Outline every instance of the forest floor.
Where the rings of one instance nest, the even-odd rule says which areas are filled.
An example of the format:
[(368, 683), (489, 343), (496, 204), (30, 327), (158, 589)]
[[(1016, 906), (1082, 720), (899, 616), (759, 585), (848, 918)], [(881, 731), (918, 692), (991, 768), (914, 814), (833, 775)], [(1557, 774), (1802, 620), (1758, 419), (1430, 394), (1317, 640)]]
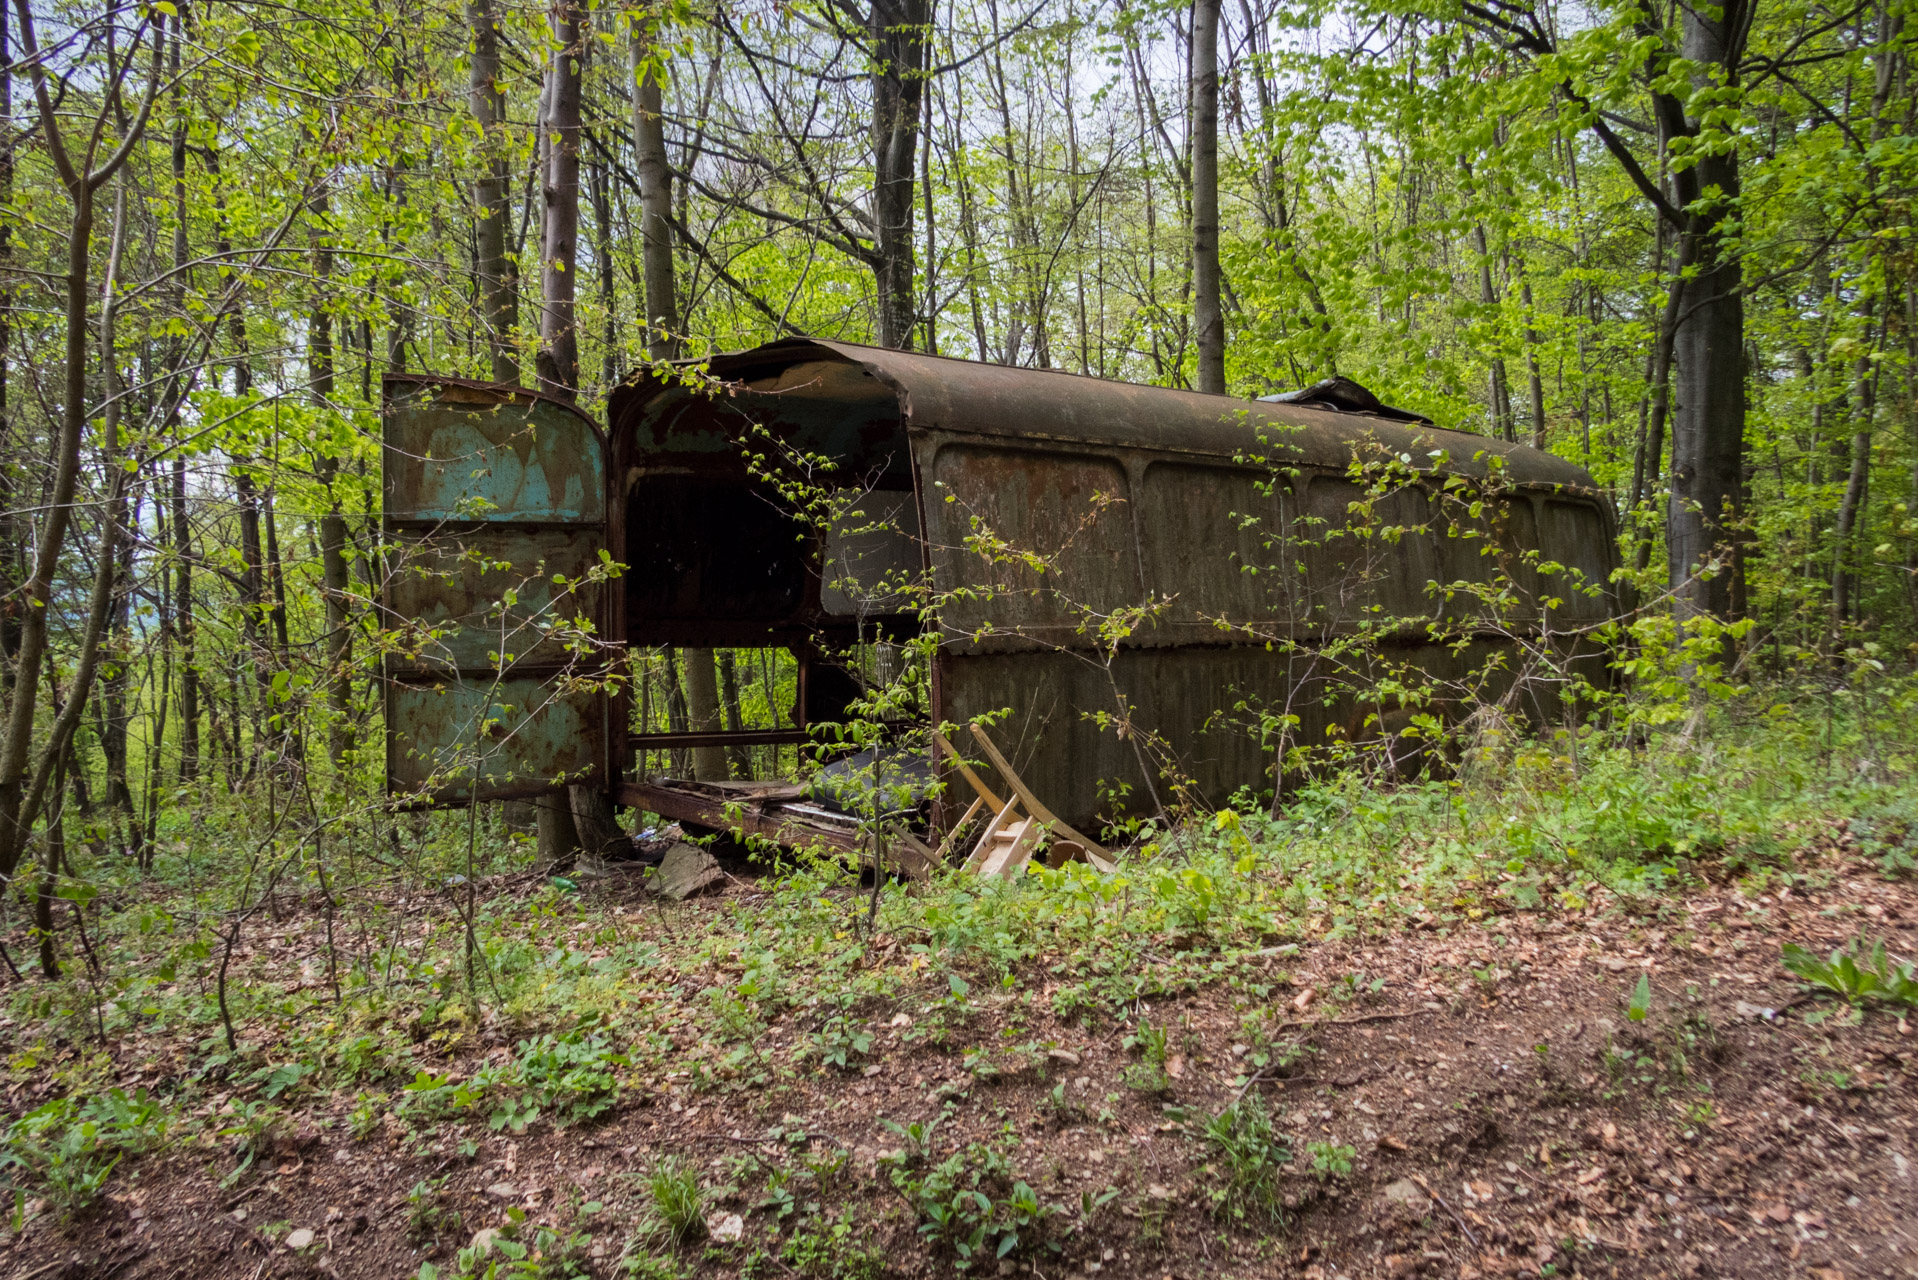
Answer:
[[(1760, 885), (1698, 875), (1653, 903), (1606, 894), (1441, 923), (1435, 917), (1332, 942), (1306, 920), (1288, 942), (1223, 947), (1168, 931), (1139, 960), (1186, 975), (1131, 1003), (1127, 1020), (1087, 1015), (1069, 996), (1073, 964), (1041, 948), (1015, 964), (1021, 982), (973, 990), (883, 932), (858, 950), (855, 967), (899, 972), (895, 997), (862, 997), (831, 1022), (803, 1000), (746, 1029), (725, 1058), (631, 1053), (551, 1067), (545, 1118), (461, 1103), (515, 1052), (508, 1018), (422, 1039), (411, 1085), (383, 1094), (302, 1068), (195, 1074), (195, 1037), (183, 1028), (29, 1050), (11, 1019), (11, 1113), (34, 1106), (30, 1057), (93, 1056), (100, 1085), (173, 1091), (184, 1113), (178, 1136), (124, 1161), (91, 1209), (67, 1218), (42, 1199), (22, 1203), (0, 1248), (0, 1274), (15, 1280), (302, 1276), (925, 1276), (966, 1273), (1047, 1277), (1802, 1276), (1817, 1280), (1918, 1276), (1918, 1067), (1908, 1011), (1815, 995), (1779, 965), (1781, 943), (1824, 950), (1867, 932), (1904, 956), (1918, 949), (1918, 891), (1860, 856), (1839, 831), (1799, 853), (1794, 874)], [(530, 904), (546, 887), (532, 879), (488, 885), (494, 918), (544, 914), (540, 929), (571, 933), (586, 964), (641, 944), (648, 964), (628, 977), (670, 1044), (723, 1040), (731, 1017), (711, 992), (752, 984), (750, 957), (698, 942), (780, 907), (761, 879), (740, 865), (723, 893), (662, 911), (618, 868), (585, 884), (560, 915)], [(317, 916), (309, 899), (260, 924), (240, 960), (314, 999)], [(550, 1079), (604, 1068), (618, 1078), (612, 1091)]]

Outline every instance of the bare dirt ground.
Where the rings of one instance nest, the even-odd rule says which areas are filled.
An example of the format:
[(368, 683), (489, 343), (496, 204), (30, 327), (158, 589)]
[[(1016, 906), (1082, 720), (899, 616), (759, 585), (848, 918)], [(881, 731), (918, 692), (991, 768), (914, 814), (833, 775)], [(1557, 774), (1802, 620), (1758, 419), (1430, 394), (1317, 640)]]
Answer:
[[(1866, 931), (1908, 956), (1918, 941), (1918, 893), (1838, 849), (1807, 868), (1797, 888), (1747, 897), (1732, 885), (1708, 885), (1635, 914), (1614, 900), (1566, 910), (1491, 916), (1463, 928), (1420, 927), (1363, 942), (1311, 942), (1269, 959), (1280, 1050), (1257, 1072), (1242, 1036), (1248, 989), (1222, 981), (1135, 1011), (1170, 1029), (1162, 1090), (1141, 1088), (1126, 1026), (1054, 1019), (1045, 1000), (992, 1006), (941, 1046), (910, 1040), (914, 1007), (862, 1010), (877, 1038), (855, 1071), (802, 1071), (775, 1089), (695, 1092), (682, 1078), (632, 1080), (615, 1112), (595, 1126), (500, 1135), (475, 1124), (408, 1144), (395, 1124), (357, 1143), (345, 1134), (341, 1097), (284, 1140), (260, 1178), (221, 1190), (231, 1159), (204, 1146), (182, 1146), (127, 1164), (98, 1211), (64, 1228), (45, 1215), (0, 1247), (0, 1273), (18, 1280), (284, 1276), (413, 1277), (427, 1261), (450, 1277), (475, 1231), (551, 1226), (557, 1235), (509, 1275), (618, 1275), (645, 1203), (640, 1175), (668, 1152), (701, 1168), (713, 1222), (740, 1215), (741, 1237), (635, 1249), (642, 1275), (937, 1276), (955, 1272), (952, 1250), (925, 1237), (885, 1163), (903, 1125), (944, 1115), (940, 1142), (1000, 1141), (1044, 1201), (1092, 1208), (1059, 1217), (1041, 1245), (969, 1273), (1073, 1277), (1349, 1276), (1918, 1277), (1918, 1163), (1913, 1036), (1897, 1011), (1814, 998), (1777, 963), (1782, 941), (1823, 950)], [(1212, 1204), (1222, 1173), (1203, 1124), (1243, 1092), (1263, 1093), (1296, 1154), (1313, 1141), (1351, 1148), (1349, 1173), (1287, 1165), (1280, 1216), (1221, 1217)], [(1053, 1045), (1026, 1069), (983, 1078), (967, 1067), (967, 1049), (1012, 1037)], [(820, 1156), (793, 1215), (782, 1221), (764, 1171), (812, 1152)], [(799, 1253), (785, 1246), (808, 1216), (846, 1229)], [(758, 1047), (771, 1060), (799, 1041), (801, 1027), (776, 1023)], [(1644, 1021), (1627, 1018), (1627, 1000), (1643, 973), (1654, 996)]]

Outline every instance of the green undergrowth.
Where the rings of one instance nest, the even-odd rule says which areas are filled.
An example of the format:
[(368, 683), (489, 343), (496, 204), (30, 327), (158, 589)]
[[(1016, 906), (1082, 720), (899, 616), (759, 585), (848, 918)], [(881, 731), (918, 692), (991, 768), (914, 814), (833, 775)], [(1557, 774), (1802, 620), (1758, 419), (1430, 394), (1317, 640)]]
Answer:
[[(254, 1177), (253, 1158), (303, 1123), (448, 1154), (497, 1132), (547, 1125), (590, 1126), (659, 1088), (721, 1093), (858, 1072), (879, 1052), (916, 1046), (962, 1055), (975, 1082), (1043, 1076), (1049, 1044), (1026, 1027), (1042, 1012), (1096, 1026), (1125, 1021), (1144, 1045), (1137, 1002), (1220, 983), (1263, 1001), (1295, 948), (1418, 924), (1439, 929), (1514, 911), (1644, 910), (1695, 881), (1735, 879), (1751, 890), (1823, 872), (1817, 851), (1842, 843), (1889, 877), (1913, 873), (1918, 708), (1904, 685), (1880, 692), (1869, 717), (1848, 698), (1745, 697), (1691, 723), (1636, 736), (1593, 729), (1475, 745), (1450, 778), (1383, 784), (1359, 768), (1311, 784), (1276, 813), (1246, 804), (1147, 829), (1110, 875), (1076, 863), (999, 882), (946, 874), (925, 885), (868, 885), (833, 859), (790, 857), (765, 868), (755, 894), (676, 906), (644, 903), (594, 877), (490, 882), (464, 922), (464, 875), (512, 868), (524, 844), (486, 826), (469, 846), (464, 814), (413, 818), (410, 874), (333, 904), (311, 892), (238, 917), (239, 886), (114, 868), (87, 908), (94, 962), (10, 988), (7, 1081), (27, 1104), (7, 1133), (0, 1178), (66, 1214), (84, 1207), (127, 1156), (182, 1142), (204, 1149), (230, 1180)], [(1047, 1218), (985, 1154), (956, 1151), (914, 1168), (905, 1193), (945, 1248), (994, 1254), (1044, 1238)], [(1220, 1206), (1233, 1215), (1269, 1211), (1265, 1186), (1241, 1179)], [(1217, 1137), (1221, 1156), (1263, 1137), (1250, 1113)], [(236, 1042), (229, 1048), (217, 1006), (223, 962)], [(131, 1071), (145, 1076), (147, 1095), (109, 1093)], [(1153, 1055), (1142, 1048), (1136, 1070), (1149, 1092)]]

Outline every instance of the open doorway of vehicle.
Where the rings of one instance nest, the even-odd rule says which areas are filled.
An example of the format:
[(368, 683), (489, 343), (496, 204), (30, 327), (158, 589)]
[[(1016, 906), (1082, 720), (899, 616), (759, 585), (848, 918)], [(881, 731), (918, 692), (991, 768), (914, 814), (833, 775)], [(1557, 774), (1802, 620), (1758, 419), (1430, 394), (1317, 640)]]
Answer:
[[(829, 728), (853, 719), (849, 708), (911, 661), (904, 646), (923, 626), (909, 586), (925, 572), (917, 495), (897, 391), (846, 360), (809, 348), (774, 353), (758, 368), (750, 355), (724, 358), (723, 382), (649, 373), (618, 388), (609, 407), (614, 503), (624, 533), (615, 553), (629, 566), (622, 587), (622, 635), (632, 652), (648, 655), (636, 694), (620, 801), (686, 822), (727, 827), (789, 843), (818, 842), (850, 849), (858, 837), (841, 782), (850, 765), (798, 783), (800, 753), (835, 755)], [(734, 689), (726, 691), (726, 723), (721, 730), (691, 730), (669, 705), (678, 683), (674, 652), (716, 650), (734, 656), (745, 714), (735, 714)], [(685, 778), (684, 752), (700, 745), (724, 747), (735, 761), (735, 777), (723, 783)], [(922, 746), (908, 749), (913, 772), (931, 786), (931, 765)], [(910, 725), (882, 726), (882, 734), (925, 728), (923, 713)]]

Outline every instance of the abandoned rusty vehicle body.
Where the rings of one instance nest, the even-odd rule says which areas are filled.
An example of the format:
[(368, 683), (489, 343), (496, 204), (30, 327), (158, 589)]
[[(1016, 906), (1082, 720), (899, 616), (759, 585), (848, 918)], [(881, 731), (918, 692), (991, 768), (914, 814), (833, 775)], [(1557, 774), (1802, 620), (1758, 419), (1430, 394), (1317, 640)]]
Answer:
[[(606, 432), (571, 407), (529, 392), (420, 377), (388, 378), (384, 501), (389, 546), (387, 723), (390, 784), (444, 802), (550, 791), (556, 779), (589, 780), (624, 802), (674, 817), (713, 820), (714, 793), (629, 775), (635, 751), (804, 740), (861, 691), (836, 654), (934, 633), (925, 712), (935, 724), (990, 718), (1024, 780), (1065, 822), (1081, 825), (1171, 802), (1171, 790), (1210, 805), (1281, 786), (1282, 747), (1402, 732), (1420, 714), (1499, 705), (1535, 718), (1557, 714), (1568, 673), (1604, 671), (1593, 630), (1613, 615), (1614, 514), (1586, 471), (1545, 452), (1434, 426), (1395, 409), (1355, 412), (1212, 395), (796, 338), (711, 360), (703, 375), (642, 376), (614, 392)], [(799, 696), (786, 725), (729, 732), (633, 733), (622, 684), (598, 678), (621, 649), (666, 646), (785, 648), (798, 656)], [(779, 837), (770, 788), (739, 783), (731, 822)], [(1406, 708), (1354, 691), (1395, 672), (1418, 673), (1437, 694)], [(960, 805), (935, 805), (935, 825), (955, 821)]]

